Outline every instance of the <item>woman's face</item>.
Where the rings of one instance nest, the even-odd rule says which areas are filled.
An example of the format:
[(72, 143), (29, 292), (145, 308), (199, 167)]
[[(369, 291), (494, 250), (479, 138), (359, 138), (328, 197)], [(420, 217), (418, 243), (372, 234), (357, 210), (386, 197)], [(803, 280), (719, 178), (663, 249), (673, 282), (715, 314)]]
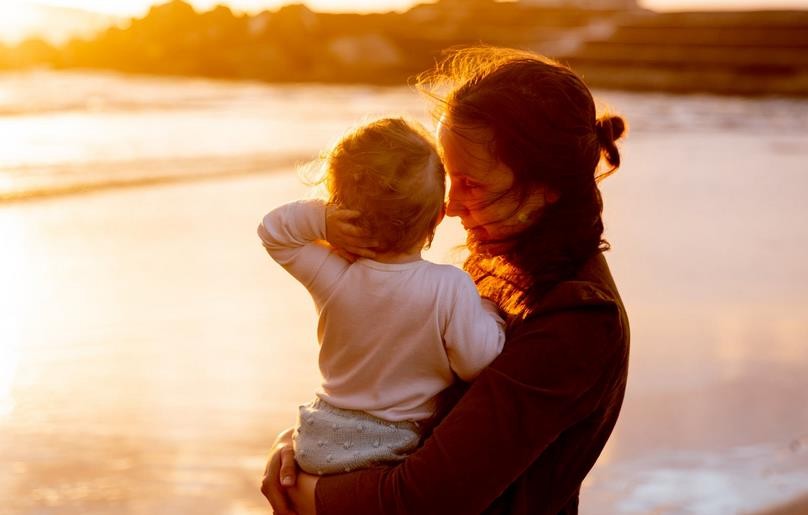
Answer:
[(514, 176), (512, 169), (492, 156), (485, 142), (491, 139), (484, 129), (452, 129), (443, 119), (438, 127), (438, 138), (443, 160), (450, 182), (446, 212), (447, 216), (458, 216), (467, 232), (469, 245), (474, 250), (484, 250), (496, 254), (504, 250), (502, 241), (519, 233), (537, 219), (545, 200), (543, 190), (537, 189), (529, 194), (525, 200), (513, 190)]

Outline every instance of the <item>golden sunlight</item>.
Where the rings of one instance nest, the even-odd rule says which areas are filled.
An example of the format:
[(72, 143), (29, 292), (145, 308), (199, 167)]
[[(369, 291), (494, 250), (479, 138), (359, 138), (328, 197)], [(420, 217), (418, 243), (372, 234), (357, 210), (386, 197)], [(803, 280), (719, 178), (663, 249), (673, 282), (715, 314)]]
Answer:
[(0, 331), (0, 420), (14, 411), (14, 400), (12, 392), (19, 359), (18, 345), (21, 340), (21, 329), (22, 319), (20, 311), (24, 311), (27, 297), (26, 291), (31, 285), (25, 284), (26, 256), (24, 222), (21, 215), (13, 210), (4, 210), (0, 219), (0, 230), (6, 246), (0, 257), (0, 282), (3, 286), (4, 294), (0, 296)]
[[(136, 16), (144, 14), (151, 5), (166, 3), (170, 0), (119, 0), (112, 2), (105, 0), (10, 0), (10, 4), (19, 8), (38, 6), (69, 8), (101, 13), (118, 16)], [(381, 11), (406, 9), (418, 2), (414, 0), (310, 0), (303, 3), (313, 10), (318, 11)], [(236, 10), (250, 12), (254, 12), (269, 9), (276, 9), (286, 4), (299, 3), (292, 0), (189, 0), (197, 9), (208, 10), (218, 5), (226, 5)], [(5, 13), (5, 8), (0, 6), (0, 12)]]
[(26, 2), (13, 1), (0, 4), (0, 40), (15, 40), (23, 38), (29, 29), (41, 21), (36, 11)]
[[(10, 2), (3, 2), (19, 9), (49, 8), (47, 7), (73, 9), (117, 15), (133, 15), (145, 13), (150, 4), (159, 3), (165, 3), (154, 0), (118, 0), (114, 2), (110, 2), (103, 0), (10, 0)], [(5, 4), (0, 10), (5, 11)]]
[(115, 15), (105, 14), (101, 11), (96, 11), (84, 8), (78, 2), (74, 4), (68, 3), (61, 4), (40, 2), (33, 0), (8, 0), (0, 3), (0, 42), (14, 43), (30, 37), (39, 37), (54, 42), (62, 42), (73, 36), (91, 34), (103, 29), (114, 23)]
[[(139, 17), (145, 15), (152, 5), (166, 3), (170, 0), (119, 0), (112, 2), (105, 0), (3, 0), (0, 4), (0, 41), (18, 41), (30, 35), (39, 35), (51, 40), (63, 40), (77, 32), (76, 25), (88, 29), (80, 32), (88, 32), (110, 23), (115, 18)], [(779, 0), (775, 3), (758, 0), (639, 0), (642, 6), (656, 10), (761, 9), (808, 8), (808, 0)], [(312, 10), (319, 12), (359, 12), (404, 11), (419, 3), (415, 0), (308, 0), (303, 3)], [(294, 0), (188, 0), (197, 10), (208, 11), (219, 5), (225, 5), (236, 11), (254, 13), (264, 10), (274, 10), (289, 3), (301, 3)]]
[[(418, 3), (429, 3), (437, 0), (428, 0), (421, 2), (414, 0), (309, 0), (302, 2), (295, 0), (188, 0), (198, 9), (207, 10), (222, 4), (239, 11), (254, 12), (269, 9), (276, 9), (286, 4), (303, 3), (314, 11), (329, 12), (359, 12), (401, 10), (407, 9)], [(135, 16), (145, 14), (151, 5), (165, 3), (169, 0), (117, 0), (113, 3), (106, 0), (3, 0), (0, 13), (4, 14), (9, 13), (9, 17), (2, 16), (0, 24), (9, 25), (13, 23), (10, 19), (14, 9), (21, 10), (29, 6), (56, 7), (76, 9), (118, 16)], [(640, 4), (648, 9), (659, 10), (764, 9), (806, 8), (808, 0), (640, 0)]]

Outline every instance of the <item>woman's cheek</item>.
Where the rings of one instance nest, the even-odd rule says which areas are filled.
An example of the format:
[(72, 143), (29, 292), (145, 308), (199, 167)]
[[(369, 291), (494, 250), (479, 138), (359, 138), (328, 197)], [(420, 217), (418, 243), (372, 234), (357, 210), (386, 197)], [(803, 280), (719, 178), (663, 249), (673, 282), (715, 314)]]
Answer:
[(508, 197), (496, 196), (485, 201), (482, 208), (475, 213), (475, 217), (480, 223), (487, 224), (500, 223), (507, 222), (508, 219), (514, 216), (517, 207), (517, 203)]

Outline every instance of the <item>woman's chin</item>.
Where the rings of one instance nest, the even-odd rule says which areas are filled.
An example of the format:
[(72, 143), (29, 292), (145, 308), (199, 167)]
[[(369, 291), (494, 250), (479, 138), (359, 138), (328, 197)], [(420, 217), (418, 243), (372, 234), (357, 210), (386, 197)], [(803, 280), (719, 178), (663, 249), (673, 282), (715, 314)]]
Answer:
[(481, 228), (474, 228), (472, 229), (466, 229), (466, 243), (470, 250), (474, 251), (478, 246), (483, 245), (488, 239), (487, 234), (485, 230)]

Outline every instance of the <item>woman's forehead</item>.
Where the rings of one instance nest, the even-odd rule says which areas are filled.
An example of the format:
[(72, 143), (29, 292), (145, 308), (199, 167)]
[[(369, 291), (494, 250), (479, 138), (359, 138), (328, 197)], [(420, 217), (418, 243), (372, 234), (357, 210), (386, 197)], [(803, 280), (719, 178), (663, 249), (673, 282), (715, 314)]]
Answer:
[(438, 139), (443, 159), (450, 168), (449, 172), (455, 175), (467, 175), (472, 176), (485, 173), (496, 165), (496, 160), (489, 150), (489, 145), (485, 142), (491, 139), (482, 130), (465, 128), (461, 129), (441, 122), (438, 126)]

